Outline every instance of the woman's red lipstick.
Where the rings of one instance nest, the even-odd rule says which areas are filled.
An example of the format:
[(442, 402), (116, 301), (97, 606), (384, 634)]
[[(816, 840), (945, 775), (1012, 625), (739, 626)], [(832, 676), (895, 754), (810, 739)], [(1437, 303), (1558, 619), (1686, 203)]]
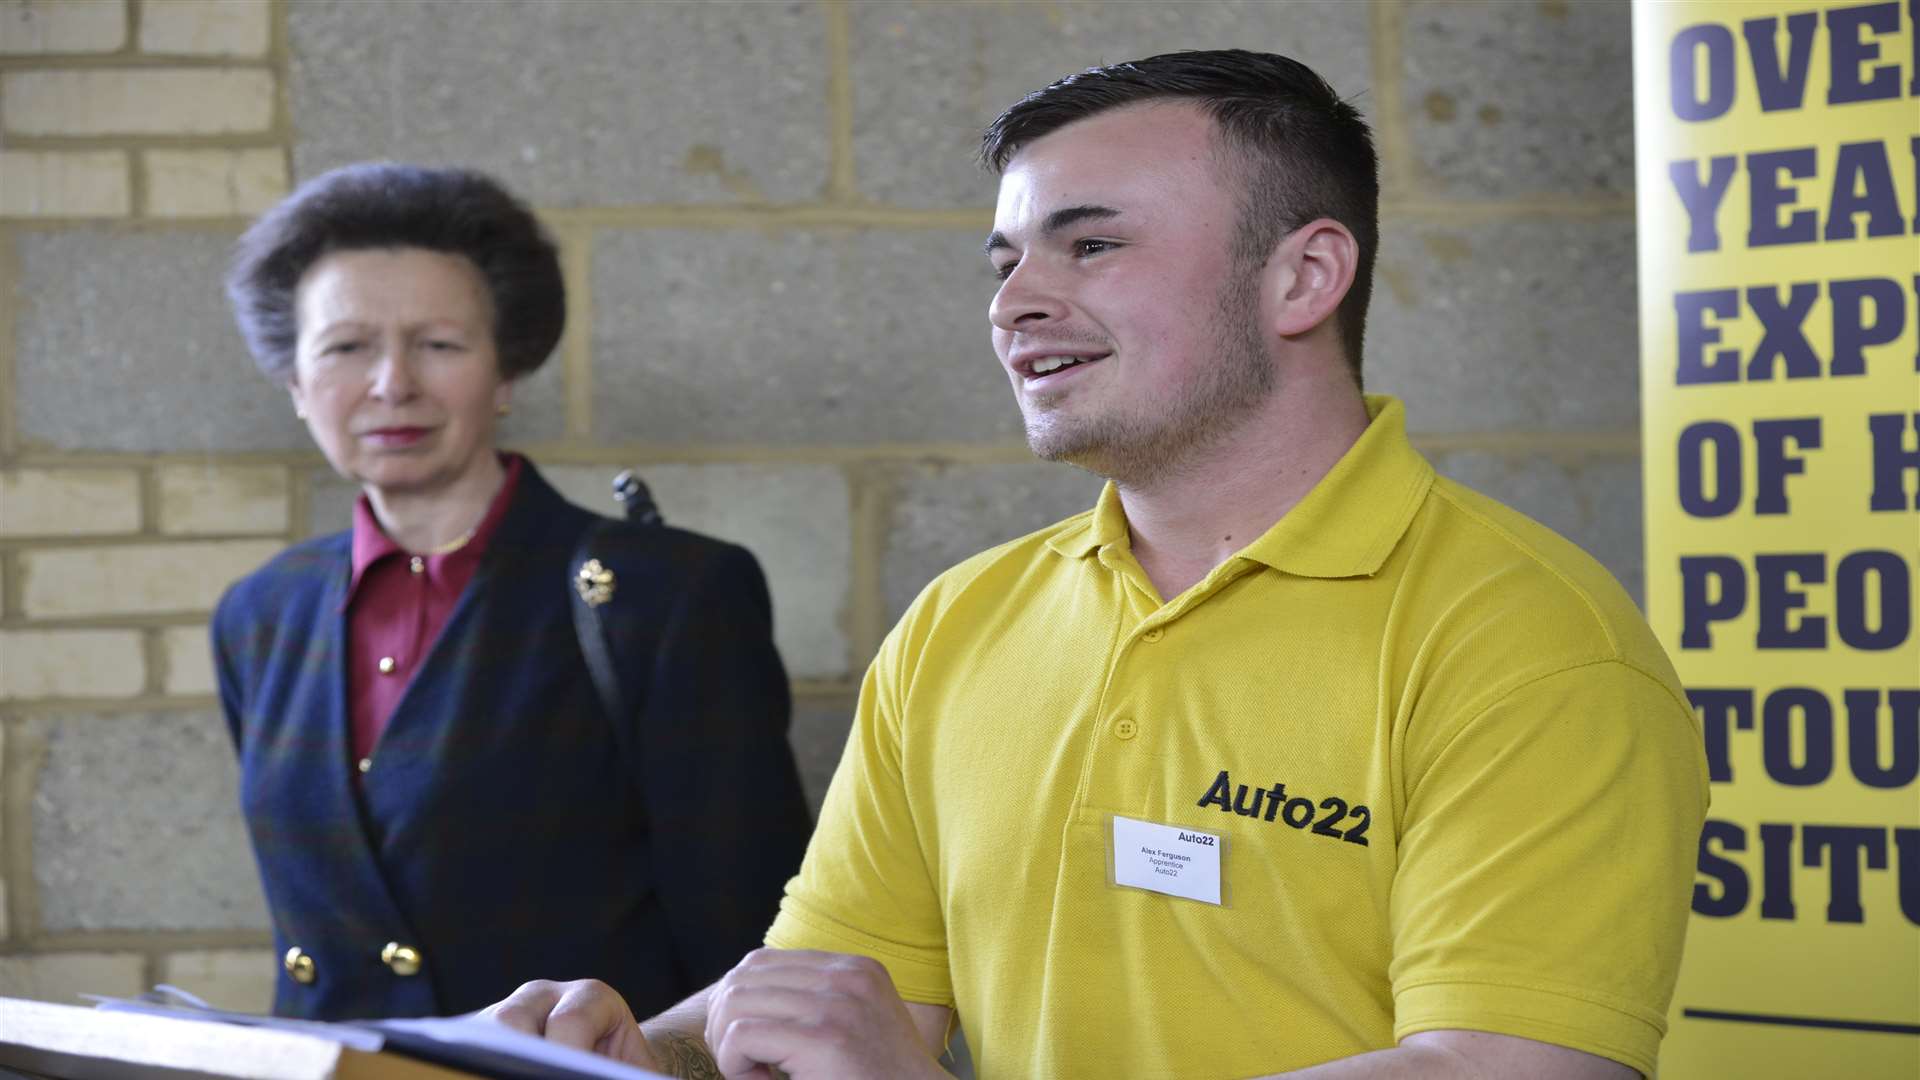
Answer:
[(372, 429), (359, 436), (364, 441), (380, 447), (397, 448), (415, 445), (429, 434), (431, 429), (423, 427), (400, 426)]

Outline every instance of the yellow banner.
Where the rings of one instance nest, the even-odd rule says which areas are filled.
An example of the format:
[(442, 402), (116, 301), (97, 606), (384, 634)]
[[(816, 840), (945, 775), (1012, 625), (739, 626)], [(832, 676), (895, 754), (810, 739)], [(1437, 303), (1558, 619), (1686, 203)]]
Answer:
[(1702, 837), (1687, 950), (1661, 1061), (1666, 1080), (1920, 1077), (1920, 588), (1920, 33), (1920, 0), (1861, 3), (1766, 0), (1635, 0), (1634, 41), (1648, 615), (1686, 682), (1706, 739), (1714, 802)]

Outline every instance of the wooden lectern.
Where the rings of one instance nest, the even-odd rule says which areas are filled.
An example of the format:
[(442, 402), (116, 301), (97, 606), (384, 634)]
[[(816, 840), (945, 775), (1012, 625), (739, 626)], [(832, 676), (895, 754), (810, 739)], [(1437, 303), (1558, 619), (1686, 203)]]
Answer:
[(212, 1080), (217, 1077), (271, 1080), (471, 1080), (473, 1075), (390, 1053), (358, 1051), (317, 1035), (0, 998), (0, 1078), (12, 1072), (50, 1080), (123, 1080), (128, 1077), (161, 1080)]

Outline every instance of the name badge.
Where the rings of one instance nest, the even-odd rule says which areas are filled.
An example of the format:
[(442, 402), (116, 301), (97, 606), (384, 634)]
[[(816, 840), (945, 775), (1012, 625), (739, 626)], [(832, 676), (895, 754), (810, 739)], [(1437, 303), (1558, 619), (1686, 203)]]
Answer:
[(1111, 867), (1113, 884), (1214, 904), (1223, 905), (1221, 866), (1225, 839), (1222, 835), (1113, 815), (1111, 819)]

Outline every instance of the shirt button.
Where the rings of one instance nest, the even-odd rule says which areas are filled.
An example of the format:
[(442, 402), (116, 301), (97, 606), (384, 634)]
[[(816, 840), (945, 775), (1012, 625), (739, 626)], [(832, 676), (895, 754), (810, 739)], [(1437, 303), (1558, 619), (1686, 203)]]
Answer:
[(1112, 726), (1112, 730), (1115, 737), (1123, 741), (1133, 739), (1138, 732), (1138, 726), (1135, 720), (1128, 718), (1122, 718), (1115, 721)]
[(1141, 635), (1141, 641), (1148, 643), (1155, 643), (1161, 640), (1164, 636), (1164, 631), (1160, 628), (1155, 628), (1147, 631)]
[(394, 672), (396, 666), (396, 662), (394, 658), (390, 656), (380, 657), (377, 666), (379, 672), (383, 674), (390, 674)]
[(357, 768), (360, 773), (364, 774), (369, 772), (373, 764), (371, 757), (362, 757), (357, 763)]
[(423, 558), (419, 556), (412, 556), (409, 563), (410, 571), (417, 575), (423, 573), (425, 568)]

